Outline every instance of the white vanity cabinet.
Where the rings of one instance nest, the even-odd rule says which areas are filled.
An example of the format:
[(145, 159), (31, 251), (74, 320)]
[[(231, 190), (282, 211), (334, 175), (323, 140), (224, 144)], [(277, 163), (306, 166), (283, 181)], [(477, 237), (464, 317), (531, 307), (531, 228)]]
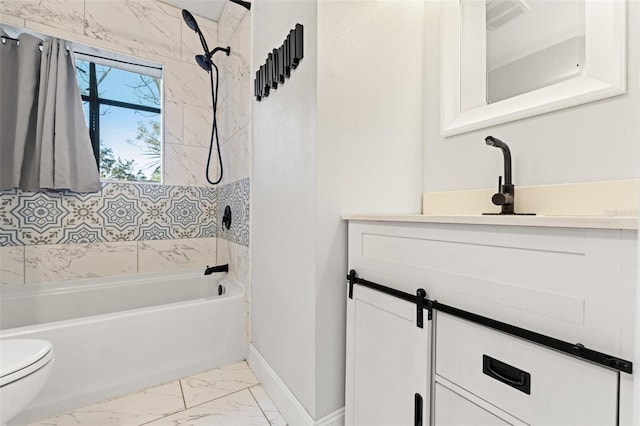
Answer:
[[(349, 269), (355, 270), (359, 278), (410, 294), (424, 288), (430, 300), (560, 341), (570, 346), (580, 346), (623, 360), (634, 360), (635, 283), (637, 250), (637, 223), (633, 219), (514, 217), (377, 217), (353, 216), (349, 218)], [(425, 425), (631, 425), (633, 403), (633, 376), (494, 329), (434, 308), (432, 321), (425, 318), (424, 329), (416, 329), (416, 304), (383, 294), (365, 286), (353, 285), (353, 298), (347, 301), (347, 379), (345, 411), (347, 425), (414, 425), (412, 395), (425, 388)]]
[(416, 325), (416, 305), (364, 287), (354, 286), (352, 296), (347, 303), (347, 361), (345, 424), (375, 426), (404, 425), (425, 426), (429, 424), (430, 379), (431, 329), (426, 317), (422, 328)]

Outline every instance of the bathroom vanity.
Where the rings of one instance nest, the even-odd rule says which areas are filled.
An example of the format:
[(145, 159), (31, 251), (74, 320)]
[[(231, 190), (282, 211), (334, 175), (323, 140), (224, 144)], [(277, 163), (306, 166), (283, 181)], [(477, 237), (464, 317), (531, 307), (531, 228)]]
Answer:
[[(555, 424), (576, 425), (630, 424), (632, 412), (633, 362), (637, 236), (637, 218), (474, 216), (350, 216), (345, 217), (349, 222), (349, 270), (353, 270), (347, 303), (347, 361), (345, 417), (347, 425), (380, 424), (449, 425)], [(599, 362), (591, 362), (585, 354), (598, 353)], [(428, 301), (433, 308), (417, 306)], [(502, 323), (508, 332), (493, 326)]]

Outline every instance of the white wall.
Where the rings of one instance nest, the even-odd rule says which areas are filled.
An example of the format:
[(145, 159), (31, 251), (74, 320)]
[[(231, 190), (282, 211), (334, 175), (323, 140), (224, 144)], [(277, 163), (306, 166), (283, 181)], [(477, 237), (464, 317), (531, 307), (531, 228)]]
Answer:
[(291, 28), (297, 23), (304, 25), (305, 57), (286, 83), (260, 102), (253, 102), (252, 240), (251, 246), (252, 294), (252, 343), (311, 415), (315, 416), (315, 248), (317, 234), (315, 223), (316, 202), (315, 198), (316, 166), (315, 162), (317, 109), (316, 104), (316, 19), (316, 1), (253, 1), (252, 6), (252, 77), (272, 49), (280, 46)]
[(346, 224), (339, 217), (346, 212), (419, 212), (421, 197), (421, 146), (422, 2), (259, 1), (253, 4), (253, 70), (263, 63), (267, 52), (280, 45), (288, 31), (298, 22), (304, 25), (305, 57), (286, 83), (253, 107), (252, 273), (252, 336), (254, 345), (313, 418), (318, 419), (342, 407), (344, 403), (346, 233)]
[(316, 323), (317, 391), (317, 405), (319, 413), (327, 413), (343, 405), (346, 307), (347, 224), (339, 218), (346, 212), (420, 213), (421, 204), (421, 115), (423, 15), (422, 1), (363, 1), (351, 2), (319, 1), (318, 6), (318, 84), (317, 213), (316, 226), (321, 237), (317, 241)]
[(640, 1), (629, 1), (627, 8), (627, 41), (628, 45), (627, 72), (627, 94), (571, 108), (447, 138), (440, 136), (440, 2), (425, 2), (425, 67), (424, 116), (423, 191), (441, 191), (467, 189), (491, 188), (497, 185), (497, 177), (502, 171), (502, 156), (498, 150), (485, 145), (484, 137), (488, 135), (496, 136), (508, 143), (512, 150), (514, 182), (516, 186), (584, 182), (635, 178), (639, 176), (638, 164), (640, 132), (640, 89), (639, 85), (640, 51)]

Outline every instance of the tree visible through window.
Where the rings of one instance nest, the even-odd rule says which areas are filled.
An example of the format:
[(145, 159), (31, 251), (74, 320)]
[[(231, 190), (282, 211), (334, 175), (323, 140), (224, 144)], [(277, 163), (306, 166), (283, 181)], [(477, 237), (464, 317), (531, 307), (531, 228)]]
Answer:
[(160, 92), (161, 80), (158, 78), (88, 61), (76, 59), (76, 74), (91, 138), (101, 177), (105, 179), (132, 181), (151, 181), (160, 182), (161, 174), (161, 101)]

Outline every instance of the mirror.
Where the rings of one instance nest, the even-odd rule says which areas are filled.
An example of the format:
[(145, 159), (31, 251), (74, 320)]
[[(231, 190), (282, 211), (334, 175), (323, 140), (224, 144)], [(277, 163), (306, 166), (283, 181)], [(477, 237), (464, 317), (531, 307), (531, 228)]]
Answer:
[(461, 0), (443, 2), (442, 97), (442, 135), (447, 136), (461, 133), (625, 93), (626, 65), (626, 5), (624, 1), (570, 0)]
[(549, 1), (545, 0), (488, 0), (486, 4), (486, 57), (487, 79), (487, 103), (490, 104), (551, 85), (583, 74), (585, 54), (585, 43), (584, 0)]

